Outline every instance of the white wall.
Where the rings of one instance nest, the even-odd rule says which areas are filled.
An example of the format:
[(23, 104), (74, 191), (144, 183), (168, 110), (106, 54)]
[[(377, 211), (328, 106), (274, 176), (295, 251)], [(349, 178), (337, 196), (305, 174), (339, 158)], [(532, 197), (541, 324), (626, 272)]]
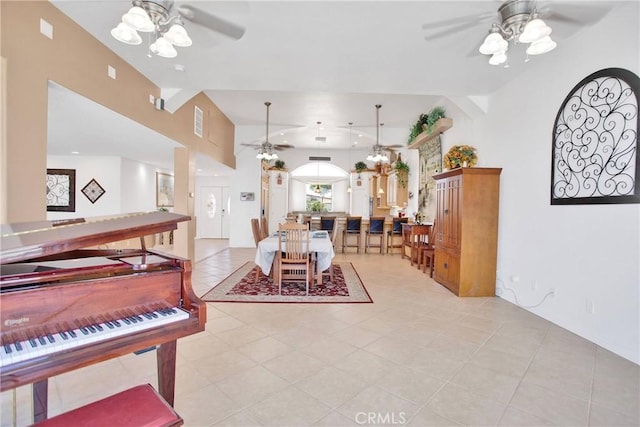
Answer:
[[(557, 49), (532, 61), (529, 72), (506, 85), (490, 97), (486, 123), (477, 123), (477, 129), (484, 129), (487, 137), (473, 143), (477, 146), (481, 165), (502, 167), (498, 264), (500, 297), (525, 306), (538, 306), (529, 310), (636, 363), (640, 361), (639, 266), (640, 204), (550, 206), (551, 155), (552, 131), (555, 117), (565, 97), (577, 83), (590, 74), (604, 68), (621, 67), (640, 75), (638, 17), (638, 2), (632, 2), (616, 13), (616, 22), (607, 16), (597, 27), (582, 31), (571, 43), (560, 43)], [(555, 298), (543, 300), (550, 289), (555, 289)], [(587, 312), (588, 301), (594, 302), (593, 313)], [(511, 280), (512, 275), (520, 278), (516, 284)], [(497, 67), (495, 73), (509, 72)]]
[(156, 172), (172, 173), (171, 171), (161, 170), (154, 166), (128, 159), (123, 158), (121, 164), (121, 194), (122, 212), (130, 213), (137, 212), (147, 212), (156, 210)]
[[(62, 169), (75, 169), (75, 212), (47, 212), (47, 219), (51, 220), (120, 214), (122, 205), (120, 184), (121, 158), (112, 156), (99, 157), (83, 156), (47, 156), (47, 168)], [(91, 203), (80, 190), (89, 183), (94, 178), (106, 192), (95, 203)]]

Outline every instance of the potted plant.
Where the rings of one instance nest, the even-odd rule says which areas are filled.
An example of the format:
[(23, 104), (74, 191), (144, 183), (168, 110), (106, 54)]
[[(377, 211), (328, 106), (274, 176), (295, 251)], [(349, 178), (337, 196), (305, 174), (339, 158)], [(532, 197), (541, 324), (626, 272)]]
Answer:
[(285, 163), (283, 160), (277, 159), (279, 160), (275, 160), (274, 165), (274, 169), (280, 170), (284, 170), (285, 168)]
[(434, 127), (436, 122), (440, 119), (445, 117), (445, 111), (443, 107), (435, 107), (427, 113), (421, 114), (416, 122), (411, 129), (408, 142), (410, 143), (421, 133), (424, 132), (428, 133), (432, 131)]
[(394, 165), (394, 169), (398, 178), (398, 182), (403, 188), (407, 188), (409, 168), (408, 164), (403, 161), (399, 158)]
[(356, 172), (360, 173), (367, 170), (368, 168), (367, 164), (363, 161), (359, 161), (355, 163), (354, 167), (356, 171)]
[(474, 147), (467, 145), (455, 145), (447, 152), (443, 158), (443, 164), (446, 169), (454, 169), (460, 167), (471, 167), (476, 165), (478, 160), (476, 150)]

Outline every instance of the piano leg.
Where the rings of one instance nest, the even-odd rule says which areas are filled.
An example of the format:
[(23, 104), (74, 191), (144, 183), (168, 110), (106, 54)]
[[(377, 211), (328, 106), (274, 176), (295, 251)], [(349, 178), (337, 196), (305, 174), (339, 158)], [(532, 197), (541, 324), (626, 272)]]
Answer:
[(174, 403), (175, 376), (176, 368), (176, 348), (177, 341), (173, 340), (159, 346), (157, 350), (157, 364), (158, 386), (160, 395), (173, 407)]
[(34, 423), (46, 420), (47, 419), (48, 397), (48, 379), (45, 379), (38, 382), (33, 383), (32, 387), (33, 399), (33, 407)]

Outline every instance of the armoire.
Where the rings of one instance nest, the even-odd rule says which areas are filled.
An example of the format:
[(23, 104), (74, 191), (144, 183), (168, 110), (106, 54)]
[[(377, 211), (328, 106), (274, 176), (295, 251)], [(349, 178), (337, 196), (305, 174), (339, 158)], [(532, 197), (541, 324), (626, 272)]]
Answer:
[(462, 297), (470, 297), (495, 296), (497, 257), (499, 194), (501, 168), (461, 167), (434, 175), (436, 186), (436, 195), (434, 280), (443, 285), (456, 295)]

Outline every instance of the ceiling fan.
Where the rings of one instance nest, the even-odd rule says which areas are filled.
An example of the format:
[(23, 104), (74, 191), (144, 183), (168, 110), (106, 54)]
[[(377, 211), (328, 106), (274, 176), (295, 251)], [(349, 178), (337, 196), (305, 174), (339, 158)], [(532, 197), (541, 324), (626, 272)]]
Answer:
[[(502, 1), (496, 12), (490, 12), (479, 14), (462, 16), (431, 23), (423, 23), (423, 29), (431, 33), (425, 36), (425, 40), (430, 41), (460, 32), (467, 31), (473, 27), (493, 21), (488, 30), (490, 36), (502, 39), (500, 43), (501, 48), (498, 52), (505, 54), (508, 47), (508, 42), (531, 43), (526, 54), (531, 55), (547, 52), (555, 47), (555, 43), (548, 38), (552, 28), (545, 24), (542, 20), (557, 24), (566, 24), (562, 28), (564, 37), (568, 37), (582, 26), (592, 24), (602, 18), (611, 7), (581, 3), (577, 5), (569, 2), (554, 2), (550, 5), (532, 0), (507, 0)], [(485, 42), (480, 49), (477, 48), (483, 40), (479, 38), (472, 54), (492, 54), (487, 52)], [(499, 58), (494, 57), (489, 61), (493, 65), (503, 64), (506, 60), (506, 56), (501, 54)], [(535, 26), (537, 31), (532, 42), (531, 31)]]
[[(132, 0), (132, 7), (122, 17), (122, 22), (111, 30), (111, 35), (121, 42), (132, 45), (138, 45), (143, 41), (137, 31), (155, 33), (156, 39), (154, 43), (150, 45), (150, 51), (156, 55), (168, 58), (174, 58), (177, 54), (173, 46), (184, 47), (191, 46), (192, 42), (184, 26), (183, 19), (236, 40), (241, 38), (246, 31), (243, 27), (212, 14), (200, 8), (186, 4), (174, 5), (174, 0)], [(175, 10), (176, 14), (172, 14)]]
[(381, 162), (385, 162), (385, 163), (390, 161), (390, 156), (385, 155), (385, 151), (390, 152), (391, 157), (395, 157), (395, 152), (392, 148), (399, 148), (403, 146), (398, 144), (390, 145), (383, 145), (379, 143), (380, 137), (380, 131), (384, 124), (380, 124), (379, 119), (379, 111), (382, 106), (379, 104), (375, 105), (376, 111), (376, 143), (372, 147), (371, 151), (367, 157), (367, 161)]
[(259, 152), (256, 157), (259, 159), (270, 160), (278, 158), (277, 154), (273, 151), (279, 151), (295, 147), (289, 144), (271, 144), (268, 139), (269, 139), (269, 110), (272, 103), (268, 101), (263, 104), (266, 106), (266, 126), (265, 141), (261, 143), (240, 143), (244, 146), (253, 147), (259, 150)]

